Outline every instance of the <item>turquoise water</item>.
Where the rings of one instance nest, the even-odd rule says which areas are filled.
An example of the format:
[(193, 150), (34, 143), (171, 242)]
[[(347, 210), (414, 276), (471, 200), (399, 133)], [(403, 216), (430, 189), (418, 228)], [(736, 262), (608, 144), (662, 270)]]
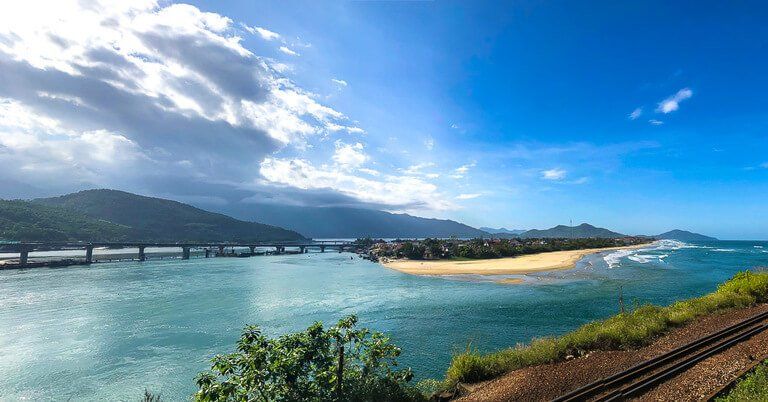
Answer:
[(260, 324), (271, 335), (302, 329), (318, 319), (329, 323), (345, 314), (358, 313), (363, 325), (388, 333), (403, 350), (402, 363), (412, 366), (419, 378), (442, 376), (453, 351), (464, 349), (468, 342), (482, 350), (493, 350), (528, 341), (531, 337), (564, 333), (586, 322), (613, 314), (618, 310), (618, 286), (622, 286), (626, 304), (650, 302), (663, 304), (709, 292), (738, 270), (768, 265), (768, 242), (720, 242), (689, 244), (667, 242), (643, 250), (606, 253), (587, 257), (573, 270), (526, 276), (522, 285), (499, 285), (486, 278), (468, 276), (448, 279), (405, 275), (347, 254), (332, 253), (257, 257), (108, 263), (82, 267), (0, 271), (0, 400), (137, 400), (146, 387), (170, 400), (186, 399), (195, 389), (194, 378), (213, 354), (231, 351), (243, 325)]

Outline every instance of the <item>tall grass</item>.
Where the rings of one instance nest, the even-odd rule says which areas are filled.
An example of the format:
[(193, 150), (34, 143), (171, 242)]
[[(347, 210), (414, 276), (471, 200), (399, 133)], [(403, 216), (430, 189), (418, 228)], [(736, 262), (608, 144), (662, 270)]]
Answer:
[(764, 402), (768, 401), (768, 360), (766, 360), (751, 372), (738, 381), (734, 388), (724, 396), (715, 399), (716, 402), (740, 402), (744, 401), (757, 402)]
[(705, 315), (733, 308), (747, 307), (756, 303), (768, 301), (768, 272), (754, 272), (747, 271), (738, 273), (732, 278), (718, 287), (716, 291), (701, 297), (678, 302), (666, 307), (661, 307), (650, 305), (641, 306), (633, 311), (616, 315), (605, 320), (592, 322), (560, 337), (546, 337), (533, 340), (529, 345), (522, 345), (487, 354), (483, 354), (469, 348), (464, 352), (454, 356), (446, 374), (443, 387), (450, 389), (460, 382), (470, 383), (490, 379), (519, 368), (559, 361), (570, 355), (578, 356), (594, 350), (612, 350), (636, 347), (647, 344), (657, 336), (672, 328), (689, 322)]

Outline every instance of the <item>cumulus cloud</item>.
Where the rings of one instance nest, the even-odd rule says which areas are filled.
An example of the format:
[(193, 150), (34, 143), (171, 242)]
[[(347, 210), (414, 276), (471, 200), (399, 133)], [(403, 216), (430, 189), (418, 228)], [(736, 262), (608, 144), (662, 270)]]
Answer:
[(369, 159), (368, 155), (364, 153), (364, 147), (362, 143), (346, 144), (338, 140), (335, 144), (335, 152), (332, 158), (339, 166), (346, 168), (356, 168), (361, 166)]
[(472, 163), (467, 164), (457, 167), (459, 168), (454, 169), (453, 174), (449, 175), (450, 178), (457, 179), (463, 179), (467, 172), (468, 173), (470, 169), (476, 166), (476, 162), (472, 162)]
[(456, 206), (446, 201), (435, 185), (413, 176), (381, 175), (375, 179), (356, 176), (338, 167), (322, 166), (318, 167), (303, 159), (282, 159), (268, 157), (260, 164), (260, 173), (267, 180), (276, 185), (290, 186), (306, 190), (314, 190), (329, 189), (362, 201), (375, 204), (386, 205), (387, 209), (408, 210), (419, 209), (442, 210), (454, 209)]
[(299, 54), (293, 50), (285, 46), (280, 46), (279, 49), (281, 52), (287, 55), (294, 56), (299, 56)]
[(245, 30), (252, 34), (260, 36), (264, 40), (270, 41), (281, 38), (280, 34), (261, 27), (253, 27), (243, 24), (241, 24)]
[[(0, 124), (0, 180), (36, 174), (35, 182), (44, 187), (76, 182), (68, 190), (91, 186), (110, 186), (131, 189), (156, 185), (170, 192), (196, 187), (208, 192), (212, 187), (224, 192), (251, 182), (265, 157), (293, 148), (305, 150), (308, 142), (335, 132), (365, 133), (342, 113), (320, 102), (319, 96), (300, 87), (282, 74), (278, 64), (243, 47), (230, 18), (185, 4), (160, 5), (154, 1), (90, 1), (65, 0), (53, 2), (30, 1), (0, 7), (0, 98), (3, 120)], [(265, 38), (276, 39), (276, 33), (255, 26), (250, 29)], [(192, 181), (206, 186), (189, 186)]]
[(558, 168), (554, 168), (552, 169), (545, 170), (541, 172), (541, 174), (543, 179), (548, 180), (557, 181), (562, 180), (566, 177), (567, 173), (565, 170)]
[(692, 97), (693, 93), (691, 89), (687, 88), (683, 88), (673, 95), (665, 99), (659, 103), (656, 112), (666, 114), (670, 113), (679, 109), (679, 103), (683, 101)]
[(641, 116), (643, 112), (642, 108), (638, 107), (639, 108), (634, 109), (628, 116), (630, 120), (635, 120)]

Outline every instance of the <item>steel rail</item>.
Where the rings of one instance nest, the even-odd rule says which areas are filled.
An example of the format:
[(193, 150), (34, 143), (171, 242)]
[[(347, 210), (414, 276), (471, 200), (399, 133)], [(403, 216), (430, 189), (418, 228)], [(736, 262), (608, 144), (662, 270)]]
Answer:
[(722, 340), (734, 334), (741, 335), (740, 331), (748, 330), (753, 326), (761, 321), (768, 319), (768, 311), (754, 316), (674, 349), (659, 356), (645, 361), (613, 375), (600, 379), (569, 392), (553, 400), (553, 402), (582, 401), (604, 393), (649, 372), (665, 366), (678, 359), (696, 351), (701, 348), (714, 343), (710, 348), (704, 349), (705, 352), (716, 346), (720, 345)]

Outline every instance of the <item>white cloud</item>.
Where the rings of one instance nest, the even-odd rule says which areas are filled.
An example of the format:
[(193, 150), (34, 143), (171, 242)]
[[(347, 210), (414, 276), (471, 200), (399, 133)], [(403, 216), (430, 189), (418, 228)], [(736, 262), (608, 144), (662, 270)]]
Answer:
[(417, 175), (422, 174), (422, 170), (427, 168), (434, 167), (436, 163), (430, 162), (424, 162), (418, 164), (409, 166), (405, 169), (400, 169), (404, 174), (411, 175)]
[(454, 198), (461, 200), (465, 200), (474, 199), (479, 197), (483, 195), (479, 193), (470, 193), (468, 194), (461, 194)]
[(428, 173), (423, 176), (429, 179), (435, 179), (440, 177), (440, 175), (436, 173)]
[(553, 169), (545, 170), (541, 172), (542, 178), (548, 180), (558, 181), (565, 178), (567, 173), (564, 169), (554, 168)]
[(93, 183), (103, 183), (117, 175), (121, 176), (135, 168), (153, 162), (136, 143), (121, 134), (102, 129), (82, 131), (68, 126), (60, 121), (38, 114), (26, 105), (12, 99), (0, 98), (0, 170), (18, 179), (28, 179), (36, 182), (41, 179), (38, 175), (46, 175), (42, 179), (53, 179), (57, 181), (57, 185), (75, 184), (85, 181)]
[(336, 164), (344, 168), (356, 168), (361, 166), (369, 159), (368, 155), (364, 153), (364, 147), (362, 143), (346, 144), (338, 140), (335, 143), (335, 152), (332, 158)]
[(450, 128), (454, 129), (458, 129), (459, 127), (456, 123), (452, 123), (450, 126)]
[(463, 165), (455, 169), (454, 172), (458, 175), (463, 175), (467, 173), (470, 169), (471, 168), (476, 166), (475, 162), (472, 163)]
[(285, 46), (280, 46), (279, 49), (282, 53), (292, 56), (298, 56), (300, 55), (296, 52)]
[(643, 112), (642, 108), (638, 107), (639, 108), (634, 109), (628, 116), (630, 120), (635, 120), (641, 116)]
[[(70, 179), (104, 184), (110, 177), (117, 186), (142, 175), (153, 178), (166, 174), (179, 174), (181, 179), (214, 181), (226, 176), (250, 183), (254, 165), (287, 147), (307, 148), (307, 142), (337, 131), (364, 133), (342, 113), (321, 103), (319, 96), (302, 88), (281, 74), (280, 64), (245, 48), (232, 19), (185, 4), (170, 4), (153, 0), (119, 1), (91, 1), (64, 0), (49, 2), (28, 1), (0, 7), (0, 77), (17, 85), (0, 87), (0, 96), (6, 108), (21, 108), (25, 111), (4, 116), (3, 145), (0, 149), (0, 180), (20, 172), (11, 166), (24, 166), (29, 169), (57, 165)], [(57, 183), (53, 174), (36, 179), (41, 186)], [(275, 40), (276, 33), (251, 27), (254, 33)], [(107, 174), (113, 165), (124, 168), (123, 176)], [(154, 163), (186, 170), (159, 170)], [(126, 166), (132, 161), (151, 159), (155, 162)], [(40, 147), (35, 153), (25, 143)], [(149, 180), (134, 179), (132, 183), (145, 183)]]
[(324, 166), (318, 168), (308, 161), (301, 159), (280, 159), (271, 157), (265, 159), (260, 165), (260, 172), (263, 177), (273, 184), (294, 187), (307, 190), (312, 189), (330, 189), (365, 202), (388, 205), (394, 208), (409, 210), (429, 209), (434, 210), (447, 210), (457, 208), (452, 203), (445, 201), (443, 196), (435, 185), (412, 176), (381, 175), (375, 179), (364, 178), (353, 175), (341, 169)]
[(687, 88), (683, 88), (673, 95), (665, 99), (659, 103), (656, 112), (667, 114), (679, 109), (679, 103), (683, 101), (692, 97), (693, 93), (691, 89)]
[(277, 33), (261, 27), (252, 27), (245, 24), (241, 24), (245, 30), (254, 35), (259, 35), (263, 39), (269, 41), (276, 40), (274, 39), (278, 39), (282, 36)]
[(659, 126), (664, 124), (664, 122), (656, 119), (650, 119), (648, 122), (652, 125)]
[(341, 87), (345, 87), (349, 85), (348, 84), (345, 80), (333, 78), (331, 81)]
[(378, 171), (373, 169), (367, 168), (359, 168), (358, 171), (372, 176), (379, 176), (381, 173)]
[(435, 143), (434, 139), (430, 137), (424, 140), (424, 145), (427, 150), (433, 150)]
[(577, 179), (570, 182), (572, 184), (583, 184), (589, 182), (589, 178), (587, 177), (581, 177)]

